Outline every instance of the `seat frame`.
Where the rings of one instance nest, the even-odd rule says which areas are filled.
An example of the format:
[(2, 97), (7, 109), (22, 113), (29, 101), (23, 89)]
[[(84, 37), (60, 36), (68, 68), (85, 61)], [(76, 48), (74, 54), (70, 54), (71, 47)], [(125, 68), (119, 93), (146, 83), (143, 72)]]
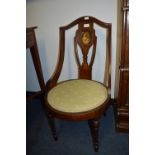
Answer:
[[(99, 124), (99, 120), (102, 114), (105, 113), (110, 104), (110, 98), (111, 100), (110, 93), (109, 93), (108, 97), (104, 103), (97, 107), (91, 110), (85, 112), (81, 112), (73, 113), (59, 111), (55, 109), (50, 106), (47, 100), (47, 96), (49, 91), (58, 84), (58, 80), (61, 72), (64, 60), (65, 46), (65, 31), (71, 28), (76, 25), (78, 25), (78, 30), (76, 31), (76, 35), (74, 39), (74, 50), (78, 66), (79, 72), (78, 80), (79, 79), (86, 79), (91, 80), (92, 78), (92, 67), (94, 60), (96, 52), (96, 37), (94, 29), (93, 30), (94, 23), (106, 29), (106, 63), (104, 79), (103, 85), (107, 88), (108, 92), (111, 92), (111, 27), (112, 27), (111, 23), (106, 23), (99, 20), (93, 17), (89, 16), (84, 16), (75, 20), (71, 23), (65, 26), (59, 28), (59, 33), (60, 37), (59, 44), (59, 52), (58, 63), (56, 67), (56, 69), (53, 75), (48, 81), (46, 85), (45, 102), (49, 123), (54, 139), (57, 140), (57, 138), (55, 124), (54, 118), (57, 118), (72, 121), (77, 121), (88, 120), (88, 124), (89, 124), (92, 135), (93, 143), (95, 152), (96, 151), (98, 151), (99, 147), (98, 136)], [(79, 35), (83, 30), (83, 32), (87, 31), (90, 32), (91, 36), (90, 41), (88, 38), (88, 43), (87, 45), (83, 45), (80, 40), (80, 35)], [(81, 48), (83, 56), (83, 62), (81, 65), (80, 63), (77, 51), (77, 43)], [(87, 57), (88, 51), (91, 46), (95, 46), (93, 48), (91, 60), (90, 59), (90, 64), (87, 63)], [(84, 27), (85, 24), (89, 24), (89, 27)]]

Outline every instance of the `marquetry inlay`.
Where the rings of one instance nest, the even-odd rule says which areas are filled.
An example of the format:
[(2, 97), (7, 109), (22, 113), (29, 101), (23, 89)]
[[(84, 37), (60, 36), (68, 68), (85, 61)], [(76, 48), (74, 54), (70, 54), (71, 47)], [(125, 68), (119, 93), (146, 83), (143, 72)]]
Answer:
[(90, 43), (91, 39), (91, 37), (90, 32), (86, 31), (87, 32), (83, 32), (82, 35), (82, 42), (84, 45), (88, 45)]

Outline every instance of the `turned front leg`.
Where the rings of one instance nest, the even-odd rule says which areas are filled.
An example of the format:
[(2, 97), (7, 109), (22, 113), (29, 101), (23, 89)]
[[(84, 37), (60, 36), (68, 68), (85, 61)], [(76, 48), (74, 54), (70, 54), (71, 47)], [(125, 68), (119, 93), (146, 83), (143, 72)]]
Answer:
[(99, 121), (97, 118), (96, 120), (92, 120), (91, 126), (92, 132), (93, 144), (95, 152), (97, 152), (99, 148), (99, 139), (98, 141), (99, 137)]

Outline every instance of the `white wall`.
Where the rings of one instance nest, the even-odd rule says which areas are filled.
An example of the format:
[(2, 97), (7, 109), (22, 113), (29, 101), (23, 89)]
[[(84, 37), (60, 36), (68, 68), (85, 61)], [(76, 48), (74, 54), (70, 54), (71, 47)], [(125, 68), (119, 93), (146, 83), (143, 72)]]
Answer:
[[(27, 0), (27, 27), (32, 26), (38, 26), (38, 29), (36, 30), (36, 34), (39, 51), (43, 72), (45, 81), (47, 81), (51, 75), (54, 71), (57, 61), (58, 51), (59, 43), (58, 45), (59, 37), (59, 27), (67, 24), (81, 16), (88, 15), (93, 16), (103, 21), (107, 22), (112, 23), (112, 97), (114, 97), (115, 74), (116, 50), (116, 31), (117, 27), (116, 23), (117, 15), (117, 0)], [(35, 91), (39, 90), (39, 87), (34, 69), (29, 51), (26, 55), (27, 57), (27, 80), (26, 87), (27, 85), (27, 90), (31, 91)], [(67, 78), (65, 72), (67, 72), (67, 67), (64, 66), (62, 74), (60, 80)]]

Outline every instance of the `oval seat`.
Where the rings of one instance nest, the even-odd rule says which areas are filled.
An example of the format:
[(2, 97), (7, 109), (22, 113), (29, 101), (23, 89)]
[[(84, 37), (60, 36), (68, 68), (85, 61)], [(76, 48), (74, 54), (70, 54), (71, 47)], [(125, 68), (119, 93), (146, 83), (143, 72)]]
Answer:
[(77, 79), (79, 80), (71, 80), (63, 82), (60, 83), (50, 90), (47, 95), (47, 99), (49, 106), (50, 106), (54, 109), (63, 112), (72, 113), (85, 112), (93, 109), (96, 108), (101, 105), (107, 100), (108, 96), (108, 92), (106, 87), (102, 84), (98, 82), (91, 80), (81, 79)]

